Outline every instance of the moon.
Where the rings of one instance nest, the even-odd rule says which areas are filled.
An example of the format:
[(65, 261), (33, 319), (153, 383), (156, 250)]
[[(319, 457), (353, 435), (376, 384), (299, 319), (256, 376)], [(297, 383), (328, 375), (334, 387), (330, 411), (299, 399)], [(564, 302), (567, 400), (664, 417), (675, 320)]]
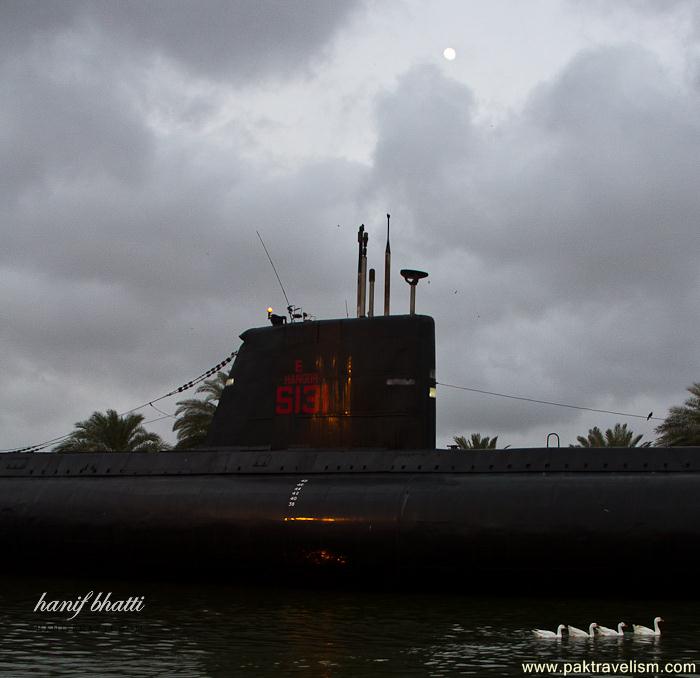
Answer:
[(455, 49), (451, 47), (446, 47), (443, 52), (443, 55), (446, 60), (451, 61), (455, 59), (456, 57), (456, 53)]

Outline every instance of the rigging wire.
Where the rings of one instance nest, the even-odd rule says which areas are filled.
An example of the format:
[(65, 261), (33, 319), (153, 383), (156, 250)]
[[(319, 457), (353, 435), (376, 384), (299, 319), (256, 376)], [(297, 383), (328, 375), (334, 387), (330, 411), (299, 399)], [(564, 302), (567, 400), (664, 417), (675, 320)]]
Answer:
[(150, 405), (154, 403), (182, 392), (189, 389), (220, 371), (226, 365), (231, 362), (238, 352), (237, 350), (231, 353), (227, 358), (189, 382), (161, 396), (122, 413), (118, 416), (124, 416)]
[[(226, 365), (232, 361), (239, 351), (235, 350), (229, 356), (216, 365), (192, 380), (173, 390), (163, 395), (117, 415), (120, 417), (127, 415), (149, 406), (164, 415), (155, 419), (144, 422), (144, 425), (150, 423), (174, 416), (163, 411), (154, 406), (155, 403), (189, 389), (222, 370)], [(0, 453), (23, 452), (34, 452), (39, 451), (56, 443), (70, 437), (73, 433), (68, 433), (33, 445), (20, 448), (12, 448), (0, 449)]]
[(171, 417), (174, 415), (165, 414), (167, 415), (159, 417), (143, 422), (143, 425), (145, 425), (166, 419)]
[(258, 230), (255, 231), (258, 236), (266, 254), (276, 276), (284, 296), (287, 303), (287, 308), (290, 309), (291, 305), (287, 296), (286, 292), (276, 268), (272, 259)]
[(165, 416), (157, 418), (162, 419), (167, 417), (176, 418), (174, 414), (170, 414), (166, 412), (165, 412), (157, 407), (151, 402), (150, 401), (149, 406), (161, 414)]
[(528, 397), (493, 392), (479, 389), (440, 382), (436, 382), (436, 384), (442, 386), (459, 390), (518, 400), (535, 403), (555, 406), (600, 413), (611, 414), (626, 417), (648, 420), (665, 421), (660, 417), (627, 413), (575, 405), (536, 399)]

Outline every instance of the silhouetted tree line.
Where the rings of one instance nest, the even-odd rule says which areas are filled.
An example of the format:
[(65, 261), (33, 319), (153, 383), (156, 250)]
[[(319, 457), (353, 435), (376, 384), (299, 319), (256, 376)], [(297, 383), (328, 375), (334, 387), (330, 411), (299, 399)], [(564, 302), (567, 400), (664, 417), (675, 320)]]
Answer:
[[(108, 410), (104, 413), (94, 412), (89, 419), (76, 423), (74, 431), (62, 442), (54, 448), (54, 452), (79, 451), (164, 451), (172, 448), (159, 436), (143, 427), (143, 415), (132, 413), (121, 416), (114, 410)], [(189, 399), (177, 402), (173, 430), (177, 435), (176, 449), (191, 449), (202, 445), (205, 441), (208, 429), (225, 385), (227, 375), (222, 372), (202, 383), (195, 392), (205, 397)], [(670, 407), (668, 417), (654, 430), (657, 435), (655, 446), (700, 446), (700, 381), (687, 389), (691, 395), (683, 405)], [(572, 447), (590, 448), (601, 447), (651, 447), (651, 442), (641, 443), (642, 435), (637, 435), (624, 424), (617, 424), (603, 432), (597, 427), (590, 428), (586, 436), (578, 436)], [(473, 433), (468, 436), (454, 436), (454, 447), (461, 449), (497, 449), (498, 436), (483, 436), (479, 433)]]

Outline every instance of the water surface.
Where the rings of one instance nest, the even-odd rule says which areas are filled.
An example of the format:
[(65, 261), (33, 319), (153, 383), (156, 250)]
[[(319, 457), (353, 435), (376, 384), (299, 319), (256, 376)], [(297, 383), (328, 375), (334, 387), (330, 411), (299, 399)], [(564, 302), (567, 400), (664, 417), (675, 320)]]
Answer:
[[(695, 600), (646, 598), (620, 584), (620, 598), (576, 597), (574, 584), (568, 591), (547, 591), (539, 598), (468, 594), (314, 590), (252, 586), (239, 582), (166, 583), (4, 576), (0, 588), (0, 676), (168, 676), (197, 677), (302, 675), (307, 676), (523, 676), (522, 661), (578, 662), (582, 661), (695, 662), (700, 675), (699, 625)], [(592, 620), (613, 628), (620, 620), (649, 626), (656, 614), (665, 618), (661, 639), (639, 638), (549, 641), (536, 639), (529, 630), (533, 627), (555, 629), (560, 622), (586, 628)], [(93, 613), (85, 609), (72, 621), (66, 621), (70, 613), (41, 613), (32, 611), (44, 591), (48, 600), (73, 600), (91, 590), (111, 593), (112, 600), (145, 595), (145, 608), (139, 613)]]

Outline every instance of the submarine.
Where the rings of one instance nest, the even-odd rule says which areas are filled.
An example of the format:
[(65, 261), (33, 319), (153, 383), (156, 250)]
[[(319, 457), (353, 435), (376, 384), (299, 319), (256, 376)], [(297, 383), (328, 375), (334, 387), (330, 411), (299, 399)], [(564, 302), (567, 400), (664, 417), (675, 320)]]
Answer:
[(436, 449), (435, 320), (415, 312), (416, 287), (426, 272), (401, 270), (410, 288), (410, 313), (390, 314), (390, 249), (387, 226), (383, 315), (374, 314), (374, 270), (369, 270), (369, 303), (367, 307), (367, 232), (358, 234), (357, 318), (313, 320), (289, 310), (289, 318), (268, 311), (270, 325), (245, 330), (203, 448), (157, 452), (4, 453), (0, 458), (0, 568), (7, 570), (135, 575), (151, 572), (189, 578), (219, 575), (234, 581), (359, 582), (363, 585), (410, 582), (427, 587), (458, 587), (478, 591), (488, 582), (522, 591), (536, 583), (537, 587), (628, 586), (694, 589), (700, 560), (700, 448), (531, 448), (496, 450)]

